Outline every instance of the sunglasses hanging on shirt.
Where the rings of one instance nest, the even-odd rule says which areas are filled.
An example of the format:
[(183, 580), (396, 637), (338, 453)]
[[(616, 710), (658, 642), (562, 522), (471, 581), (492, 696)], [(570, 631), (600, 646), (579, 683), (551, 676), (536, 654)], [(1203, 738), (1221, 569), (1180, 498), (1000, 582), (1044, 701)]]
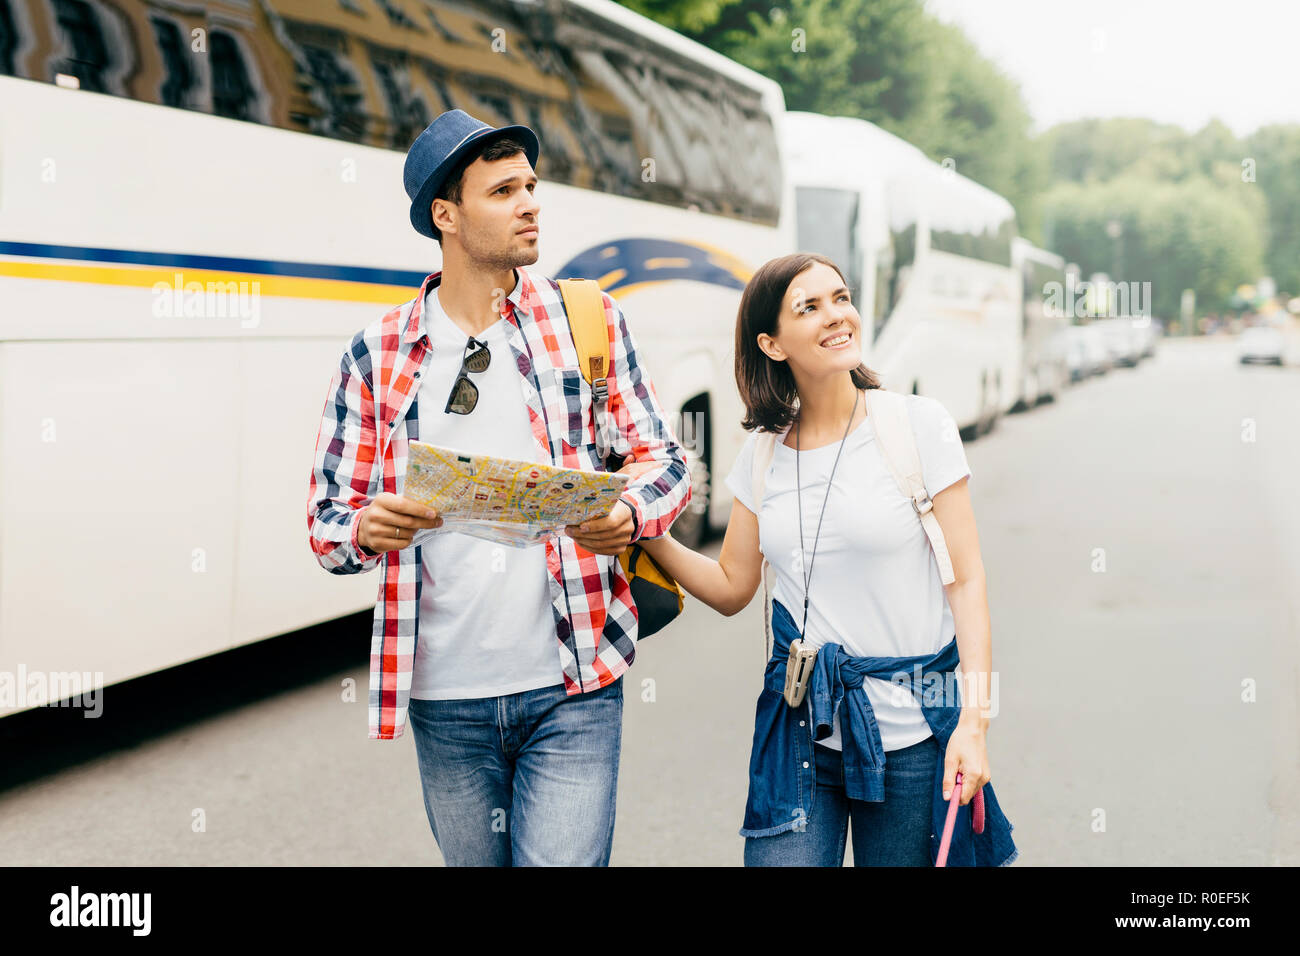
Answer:
[(488, 369), (491, 357), (486, 342), (480, 342), (469, 335), (459, 372), (448, 399), (444, 412), (466, 415), (473, 411), (478, 399), (478, 389), (468, 376), (468, 372), (482, 373)]

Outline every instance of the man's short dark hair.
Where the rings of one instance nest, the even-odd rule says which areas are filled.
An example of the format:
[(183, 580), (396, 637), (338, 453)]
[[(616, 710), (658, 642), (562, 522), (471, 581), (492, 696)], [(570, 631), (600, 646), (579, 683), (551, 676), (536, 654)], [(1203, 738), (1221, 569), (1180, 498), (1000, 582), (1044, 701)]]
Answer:
[[(471, 150), (461, 158), (443, 182), (433, 199), (444, 199), (458, 205), (462, 200), (463, 175), (466, 168), (479, 158), (490, 161), (508, 157), (525, 151), (524, 145), (517, 140), (507, 136), (489, 138), (480, 148)], [(433, 223), (432, 230), (435, 238), (441, 246), (442, 238), (440, 229)]]

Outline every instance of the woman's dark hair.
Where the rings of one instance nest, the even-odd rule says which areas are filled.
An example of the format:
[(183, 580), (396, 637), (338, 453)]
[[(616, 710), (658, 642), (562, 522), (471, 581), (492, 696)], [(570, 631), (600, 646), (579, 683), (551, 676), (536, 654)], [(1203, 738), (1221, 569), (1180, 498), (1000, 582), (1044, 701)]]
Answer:
[[(747, 412), (740, 425), (746, 430), (782, 431), (796, 419), (798, 412), (796, 383), (788, 362), (772, 360), (757, 344), (757, 335), (764, 333), (776, 338), (782, 302), (792, 280), (816, 262), (832, 267), (844, 281), (843, 273), (833, 261), (821, 254), (801, 252), (772, 259), (759, 268), (746, 285), (739, 304), (735, 337), (735, 372), (737, 388)], [(857, 389), (883, 388), (877, 375), (863, 363), (849, 373)]]

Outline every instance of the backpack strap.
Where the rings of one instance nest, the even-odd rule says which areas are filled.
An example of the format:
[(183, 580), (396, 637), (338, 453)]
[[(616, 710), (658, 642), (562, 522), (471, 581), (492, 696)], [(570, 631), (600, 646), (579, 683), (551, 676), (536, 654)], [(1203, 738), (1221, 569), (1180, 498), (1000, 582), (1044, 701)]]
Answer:
[[(762, 503), (765, 490), (766, 474), (772, 460), (776, 443), (781, 436), (777, 433), (758, 431), (755, 437), (755, 445), (751, 473), (751, 484), (756, 516), (761, 513)], [(762, 577), (764, 588), (765, 654), (764, 667), (771, 655), (771, 588), (768, 575), (770, 564), (764, 554), (762, 568)]]
[(612, 445), (605, 427), (607, 420), (605, 414), (608, 398), (607, 374), (612, 360), (607, 323), (600, 286), (594, 279), (570, 278), (558, 280), (567, 318), (578, 355), (581, 372), (593, 390), (593, 415), (595, 423), (597, 454), (602, 461), (608, 458)]
[(766, 475), (774, 455), (774, 448), (780, 435), (772, 432), (758, 431), (755, 437), (755, 446), (751, 474), (752, 497), (755, 503), (756, 514), (761, 508), (765, 490)]
[(955, 578), (942, 530), (932, 510), (932, 502), (924, 484), (921, 464), (908, 411), (906, 395), (878, 388), (866, 390), (868, 410), (883, 459), (894, 477), (902, 494), (910, 499), (928, 537), (937, 562), (943, 584), (952, 584)]

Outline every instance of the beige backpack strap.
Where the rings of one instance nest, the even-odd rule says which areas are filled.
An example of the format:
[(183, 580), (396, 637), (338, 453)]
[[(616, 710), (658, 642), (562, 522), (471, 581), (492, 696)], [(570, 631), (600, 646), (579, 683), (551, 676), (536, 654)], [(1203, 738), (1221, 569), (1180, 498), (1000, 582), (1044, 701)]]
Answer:
[(774, 448), (779, 437), (777, 433), (758, 431), (755, 436), (755, 445), (751, 477), (752, 496), (755, 503), (756, 515), (761, 509), (765, 489), (766, 475), (774, 455)]
[(593, 412), (598, 456), (602, 461), (610, 454), (611, 446), (607, 431), (603, 426), (606, 421), (605, 412), (608, 396), (607, 376), (611, 359), (607, 324), (600, 285), (592, 279), (571, 278), (558, 280), (560, 290), (583, 376), (593, 389)]
[(943, 584), (952, 584), (955, 578), (942, 530), (932, 510), (932, 503), (924, 484), (921, 463), (907, 407), (907, 396), (882, 389), (866, 389), (866, 395), (869, 414), (882, 456), (904, 496), (910, 498), (932, 547)]
[[(755, 515), (761, 514), (762, 501), (765, 490), (766, 475), (774, 454), (774, 450), (779, 434), (759, 430), (755, 437), (755, 444), (751, 475), (752, 496), (755, 503)], [(770, 564), (764, 555), (762, 567), (762, 576), (764, 588), (765, 652), (764, 667), (771, 655), (771, 589), (768, 576)]]

